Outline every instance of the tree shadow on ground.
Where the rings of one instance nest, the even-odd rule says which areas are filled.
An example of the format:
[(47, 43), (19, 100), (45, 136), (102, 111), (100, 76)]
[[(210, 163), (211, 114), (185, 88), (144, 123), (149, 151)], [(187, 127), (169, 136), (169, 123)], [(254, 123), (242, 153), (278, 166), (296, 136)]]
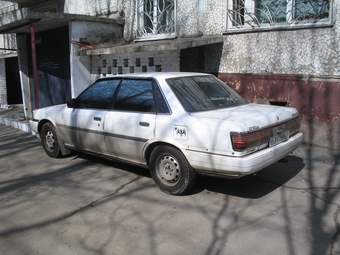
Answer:
[(196, 184), (191, 192), (192, 194), (201, 192), (205, 190), (213, 192), (245, 198), (256, 199), (260, 198), (272, 192), (279, 187), (283, 185), (293, 178), (303, 169), (305, 165), (302, 158), (291, 156), (286, 157), (287, 162), (278, 162), (254, 174), (250, 175), (234, 180), (200, 176), (199, 177)]
[[(204, 191), (205, 190), (212, 192), (244, 198), (256, 199), (264, 196), (272, 192), (279, 187), (283, 185), (296, 176), (304, 167), (303, 159), (295, 156), (287, 156), (283, 161), (287, 162), (278, 162), (260, 171), (255, 174), (249, 175), (239, 179), (233, 180), (220, 178), (216, 178), (204, 176), (198, 176), (194, 187), (187, 193), (183, 196), (190, 196)], [(143, 177), (152, 178), (148, 169), (111, 160), (83, 153), (78, 153), (76, 156), (90, 161), (129, 172)]]

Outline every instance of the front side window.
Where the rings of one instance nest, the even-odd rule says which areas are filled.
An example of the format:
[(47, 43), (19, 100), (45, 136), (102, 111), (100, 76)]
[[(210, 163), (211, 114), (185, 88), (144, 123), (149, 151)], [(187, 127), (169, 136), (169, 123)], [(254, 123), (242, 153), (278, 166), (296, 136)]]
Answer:
[(108, 79), (106, 80), (100, 80), (94, 83), (78, 96), (76, 100), (77, 108), (90, 109), (103, 109), (108, 110), (109, 107), (116, 89), (118, 86), (120, 82), (120, 80), (114, 80)]
[(160, 39), (173, 38), (177, 35), (176, 24), (176, 0), (137, 0), (137, 40)]
[(331, 14), (331, 0), (252, 0), (229, 0), (227, 13), (228, 15), (228, 28), (250, 28), (254, 29), (264, 27), (271, 27), (295, 25), (310, 24), (316, 25), (314, 24), (330, 23)]
[(192, 77), (184, 77), (168, 79), (167, 82), (182, 105), (184, 109), (188, 112), (193, 112), (211, 110), (226, 108), (239, 105), (248, 104), (245, 100), (235, 92), (228, 86), (218, 79), (213, 76), (194, 76)]

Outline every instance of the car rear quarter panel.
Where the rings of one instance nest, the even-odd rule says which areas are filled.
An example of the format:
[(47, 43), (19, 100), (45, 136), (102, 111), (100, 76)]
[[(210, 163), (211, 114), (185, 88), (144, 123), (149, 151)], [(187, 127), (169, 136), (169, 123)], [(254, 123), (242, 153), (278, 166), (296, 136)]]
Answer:
[(230, 140), (230, 131), (245, 131), (246, 126), (244, 124), (236, 122), (230, 122), (223, 120), (204, 118), (191, 116), (187, 113), (183, 113), (182, 115), (162, 116), (157, 116), (156, 134), (156, 138), (158, 141), (162, 141), (173, 144), (174, 146), (179, 147), (185, 155), (188, 150), (192, 150), (202, 152), (217, 153), (227, 155), (233, 155), (232, 146)]

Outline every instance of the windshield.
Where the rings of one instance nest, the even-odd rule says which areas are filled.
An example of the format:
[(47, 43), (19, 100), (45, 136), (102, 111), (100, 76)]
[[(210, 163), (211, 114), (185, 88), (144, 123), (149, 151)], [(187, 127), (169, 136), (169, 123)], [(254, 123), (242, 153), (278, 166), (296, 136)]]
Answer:
[(167, 82), (176, 95), (178, 99), (181, 103), (185, 110), (189, 112), (193, 112), (209, 110), (218, 109), (247, 104), (245, 100), (224, 83), (215, 77), (213, 76), (192, 76), (190, 77), (184, 77), (167, 79)]

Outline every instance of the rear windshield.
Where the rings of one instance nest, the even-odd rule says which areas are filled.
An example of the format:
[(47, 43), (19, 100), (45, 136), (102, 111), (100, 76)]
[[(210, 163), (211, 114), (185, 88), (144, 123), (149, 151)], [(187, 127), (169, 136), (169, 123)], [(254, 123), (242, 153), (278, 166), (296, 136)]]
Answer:
[(176, 95), (179, 100), (186, 111), (191, 112), (204, 111), (209, 110), (226, 108), (240, 105), (247, 104), (247, 102), (227, 85), (215, 77), (213, 76), (191, 76), (189, 77), (184, 77), (167, 79), (167, 82)]

